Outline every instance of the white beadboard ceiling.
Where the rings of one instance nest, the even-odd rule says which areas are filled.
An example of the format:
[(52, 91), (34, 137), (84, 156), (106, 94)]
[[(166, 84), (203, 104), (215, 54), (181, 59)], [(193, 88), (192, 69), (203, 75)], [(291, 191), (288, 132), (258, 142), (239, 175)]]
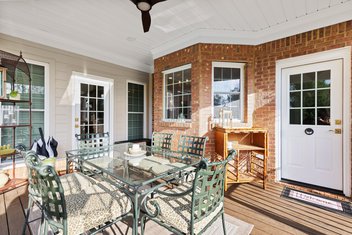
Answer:
[(352, 0), (169, 0), (156, 4), (151, 11), (152, 23), (149, 33), (143, 33), (140, 13), (133, 3), (127, 0), (0, 0), (0, 33), (13, 36), (120, 65), (147, 72), (153, 72), (153, 59), (193, 44), (201, 42), (218, 43), (246, 44), (255, 45), (313, 29), (352, 19)]

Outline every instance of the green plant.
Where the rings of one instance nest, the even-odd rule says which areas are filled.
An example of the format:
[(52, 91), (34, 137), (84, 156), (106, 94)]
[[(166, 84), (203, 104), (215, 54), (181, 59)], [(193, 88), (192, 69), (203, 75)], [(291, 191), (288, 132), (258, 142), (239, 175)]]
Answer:
[(11, 96), (9, 97), (16, 97), (18, 95), (18, 91), (12, 90), (9, 95)]

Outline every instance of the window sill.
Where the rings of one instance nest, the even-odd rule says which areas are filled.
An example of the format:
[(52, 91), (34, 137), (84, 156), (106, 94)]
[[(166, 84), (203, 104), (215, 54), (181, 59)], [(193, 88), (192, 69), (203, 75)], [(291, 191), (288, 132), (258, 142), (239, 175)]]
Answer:
[(192, 123), (190, 122), (181, 122), (169, 121), (165, 121), (165, 120), (160, 123), (161, 128), (162, 127), (175, 128), (187, 129), (192, 127)]

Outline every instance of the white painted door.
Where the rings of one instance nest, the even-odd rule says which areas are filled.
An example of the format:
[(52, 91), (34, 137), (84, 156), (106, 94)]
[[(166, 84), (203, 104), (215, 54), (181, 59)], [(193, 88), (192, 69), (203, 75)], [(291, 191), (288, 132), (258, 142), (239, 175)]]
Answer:
[(342, 65), (342, 60), (335, 60), (330, 61), (283, 69), (282, 72), (282, 131), (281, 135), (282, 139), (282, 160), (281, 178), (319, 186), (339, 190), (343, 190), (343, 160), (342, 131), (342, 109), (343, 105), (342, 74), (343, 70)]
[(75, 89), (74, 93), (75, 99), (75, 114), (74, 119), (75, 123), (74, 130), (74, 134), (92, 134), (97, 133), (110, 132), (109, 118), (110, 118), (110, 83), (91, 79), (79, 78), (75, 82)]

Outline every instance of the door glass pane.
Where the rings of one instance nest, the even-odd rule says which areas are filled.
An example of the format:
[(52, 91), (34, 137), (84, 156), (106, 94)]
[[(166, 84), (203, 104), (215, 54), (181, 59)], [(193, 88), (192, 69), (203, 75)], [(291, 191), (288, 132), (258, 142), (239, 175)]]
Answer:
[(95, 85), (89, 85), (89, 96), (92, 97), (97, 97), (97, 86)]
[(314, 125), (315, 123), (315, 109), (304, 109), (302, 110), (303, 112), (303, 124), (306, 125)]
[(309, 73), (304, 73), (303, 76), (303, 89), (311, 89), (315, 88), (315, 72), (311, 72)]
[(97, 123), (100, 124), (104, 124), (104, 112), (98, 112), (98, 116)]
[(89, 111), (96, 111), (97, 107), (96, 106), (97, 101), (95, 100), (97, 99), (91, 98), (89, 100)]
[(88, 84), (83, 84), (82, 82), (81, 87), (81, 96), (88, 96)]
[(81, 110), (88, 111), (88, 98), (81, 98)]
[(86, 112), (81, 112), (81, 125), (87, 125), (88, 123), (88, 113)]
[(290, 75), (290, 88), (291, 92), (293, 90), (300, 90), (301, 88), (301, 74), (297, 74), (293, 75)]
[(99, 99), (97, 100), (98, 104), (98, 109), (96, 110), (100, 111), (104, 111), (104, 99)]
[(97, 97), (100, 98), (104, 98), (104, 87), (102, 86), (98, 86), (98, 92)]
[(290, 107), (300, 107), (301, 105), (301, 93), (300, 91), (298, 92), (290, 92)]
[(331, 71), (329, 70), (324, 70), (326, 71), (321, 71), (317, 72), (317, 87), (320, 88), (330, 87), (331, 83), (331, 74), (330, 76)]
[(317, 125), (330, 125), (330, 108), (318, 108), (317, 111)]
[(317, 105), (318, 107), (325, 106), (330, 106), (330, 89), (326, 89), (322, 90), (318, 90), (317, 93)]
[(303, 91), (303, 107), (315, 107), (315, 91)]
[(290, 124), (301, 124), (301, 110), (299, 109), (290, 109)]

